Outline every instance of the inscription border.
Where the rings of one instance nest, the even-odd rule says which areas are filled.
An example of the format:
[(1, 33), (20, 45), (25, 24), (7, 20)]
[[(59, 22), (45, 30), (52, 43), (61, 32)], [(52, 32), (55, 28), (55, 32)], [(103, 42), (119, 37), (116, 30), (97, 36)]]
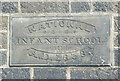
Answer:
[(95, 17), (104, 16), (108, 16), (109, 18), (109, 26), (110, 24), (109, 29), (109, 36), (111, 35), (111, 31), (112, 27), (111, 23), (112, 21), (111, 20), (111, 16), (107, 15), (94, 15), (96, 16), (90, 15), (85, 16), (79, 15), (75, 15), (67, 16), (69, 15), (61, 16), (21, 16), (21, 17), (14, 15), (16, 16), (11, 16), (9, 19), (10, 23), (9, 21), (10, 24), (8, 29), (9, 33), (9, 38), (10, 40), (8, 42), (8, 48), (9, 52), (8, 50), (9, 56), (9, 63), (10, 67), (40, 67), (38, 66), (43, 67), (68, 67), (72, 66), (81, 67), (99, 67), (97, 66), (102, 67), (111, 66), (113, 63), (114, 65), (113, 60), (114, 59), (111, 60), (112, 57), (113, 59), (112, 55), (113, 57), (112, 53), (113, 49), (111, 46), (113, 45), (113, 42), (111, 40), (112, 40), (111, 37), (110, 38), (110, 42), (108, 43), (111, 43), (110, 46), (110, 52), (109, 50), (110, 55), (110, 64), (103, 64), (105, 65), (97, 64), (62, 64), (64, 65), (58, 64), (48, 64), (50, 65), (46, 64), (12, 64), (11, 61), (11, 55), (9, 54), (12, 54), (12, 49), (11, 51), (12, 44), (11, 46), (12, 42), (12, 19), (15, 18), (33, 18), (38, 17), (36, 18), (41, 17), (93, 17), (91, 16)]

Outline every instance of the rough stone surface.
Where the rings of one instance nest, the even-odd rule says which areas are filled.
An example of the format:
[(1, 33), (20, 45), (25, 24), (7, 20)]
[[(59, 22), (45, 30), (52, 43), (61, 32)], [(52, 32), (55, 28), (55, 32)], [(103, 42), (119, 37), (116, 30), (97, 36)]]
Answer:
[(17, 13), (18, 11), (18, 3), (16, 2), (2, 2), (2, 12), (5, 13)]
[(34, 69), (34, 79), (66, 79), (66, 69), (58, 68), (38, 68)]
[(29, 69), (25, 68), (4, 68), (6, 69), (2, 69), (2, 79), (30, 79), (30, 73)]
[(115, 25), (114, 24), (115, 31), (119, 31), (120, 33), (120, 15), (119, 17), (115, 17), (114, 19), (114, 23)]
[(2, 65), (6, 65), (7, 61), (7, 52), (5, 51), (0, 51), (0, 67)]
[(118, 10), (120, 7), (118, 3), (119, 2), (95, 2), (91, 3), (93, 4), (93, 11), (95, 11), (100, 12), (98, 11), (103, 12), (118, 12)]
[(2, 69), (0, 67), (0, 81), (2, 80)]
[(59, 13), (64, 13), (69, 12), (69, 3), (67, 2), (44, 2), (46, 3), (40, 2), (21, 2), (21, 11), (24, 13), (45, 13), (49, 12), (50, 13), (54, 12)]
[(0, 49), (7, 49), (7, 33), (0, 33)]
[(8, 21), (8, 17), (6, 16), (0, 16), (0, 30), (7, 30)]
[(84, 69), (86, 68), (82, 68), (80, 69), (71, 69), (71, 79), (118, 79), (118, 74), (119, 70), (116, 68), (97, 68), (99, 69), (95, 68), (88, 68)]
[[(105, 81), (103, 79), (116, 79), (116, 80), (105, 80), (108, 81), (120, 81), (120, 80), (117, 80), (118, 77), (120, 78), (120, 74), (117, 68), (120, 64), (120, 34), (116, 34), (114, 33), (120, 32), (120, 16), (118, 17), (116, 15), (120, 13), (120, 0), (117, 3), (116, 0), (98, 0), (97, 1), (93, 0), (0, 0), (0, 81), (2, 79), (32, 79), (29, 81), (36, 81), (40, 79), (67, 79), (65, 78), (78, 79), (74, 81), (85, 81), (80, 79), (86, 79), (89, 81), (94, 81), (88, 79), (99, 79), (99, 81)], [(91, 44), (91, 36), (100, 37), (99, 44)], [(79, 45), (70, 45), (76, 43), (73, 39), (78, 37), (81, 39), (76, 42), (79, 42)], [(96, 20), (89, 20), (90, 16), (94, 17), (99, 16)], [(113, 49), (112, 54), (109, 48), (114, 43)], [(111, 39), (113, 34), (115, 34), (113, 41), (108, 39)], [(7, 46), (12, 46), (12, 47), (9, 50)], [(99, 66), (91, 67), (92, 64)], [(40, 16), (38, 21), (34, 20)], [(106, 19), (103, 15), (108, 15)], [(79, 66), (77, 65), (82, 65), (83, 63), (84, 67)], [(92, 42), (96, 40), (97, 39), (92, 39)], [(8, 41), (10, 45), (7, 45), (7, 40)], [(16, 17), (19, 19), (11, 19)], [(115, 56), (111, 58), (111, 54)], [(17, 41), (12, 39), (16, 39), (19, 38)], [(110, 66), (103, 66), (109, 64)], [(12, 81), (18, 81), (16, 80), (9, 80)], [(108, 1), (106, 2), (100, 2), (102, 1)], [(115, 2), (107, 2), (109, 1), (113, 1)], [(42, 43), (39, 39), (42, 39)], [(88, 41), (90, 37), (90, 43)], [(68, 65), (65, 68), (64, 65)], [(57, 42), (53, 40), (58, 40)], [(11, 49), (16, 52), (11, 51)], [(114, 27), (114, 29), (110, 27)], [(110, 61), (112, 58), (112, 62)], [(97, 22), (100, 21), (101, 23)], [(111, 30), (112, 32), (108, 31)], [(88, 43), (88, 45), (85, 44)], [(27, 81), (23, 80), (21, 81)], [(114, 21), (113, 19), (114, 16)], [(8, 30), (13, 30), (11, 31)], [(98, 80), (93, 80), (96, 81)]]
[(0, 14), (2, 11), (2, 5), (0, 0)]
[(115, 66), (120, 66), (120, 49), (116, 49), (114, 50), (115, 58)]
[(86, 12), (90, 11), (90, 3), (86, 2), (72, 2), (71, 5), (71, 10), (73, 13), (76, 12)]
[(114, 45), (115, 47), (119, 47), (120, 45), (120, 33), (116, 34), (114, 36)]

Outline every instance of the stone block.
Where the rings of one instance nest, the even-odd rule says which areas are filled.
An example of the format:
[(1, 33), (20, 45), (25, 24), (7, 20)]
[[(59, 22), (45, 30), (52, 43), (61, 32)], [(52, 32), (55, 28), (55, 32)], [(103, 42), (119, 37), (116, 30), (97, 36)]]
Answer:
[(93, 5), (93, 13), (94, 11), (97, 12), (114, 12), (118, 13), (118, 10), (120, 7), (118, 3), (119, 2), (94, 2), (92, 3)]
[(34, 66), (34, 64), (40, 66), (67, 66), (103, 66), (105, 65), (110, 66), (110, 50), (109, 52), (110, 46), (109, 48), (110, 43), (109, 40), (110, 36), (109, 31), (110, 27), (109, 18), (108, 16), (99, 16), (75, 17), (77, 16), (71, 17), (67, 16), (61, 17), (45, 17), (37, 16), (39, 17), (34, 17), (24, 18), (26, 17), (21, 18), (17, 17), (13, 17), (12, 20), (13, 20), (11, 24), (12, 31), (10, 31), (10, 37), (13, 39), (10, 39), (10, 65), (13, 66), (26, 66), (26, 64), (32, 66), (30, 65)]
[(115, 66), (120, 66), (120, 49), (115, 49), (114, 51), (115, 59), (114, 57), (115, 61)]
[(0, 30), (7, 30), (8, 26), (8, 17), (6, 16), (0, 16)]
[(88, 2), (71, 2), (71, 12), (74, 13), (85, 12), (89, 12), (90, 10), (90, 3)]
[(0, 33), (0, 49), (7, 49), (7, 33)]
[(118, 16), (119, 17), (114, 17), (114, 30), (119, 32), (120, 34), (120, 17)]
[(67, 2), (21, 2), (21, 9), (22, 13), (65, 13), (69, 12), (69, 3)]
[(0, 67), (2, 65), (6, 65), (7, 63), (7, 52), (5, 51), (0, 51)]
[(30, 79), (30, 70), (27, 68), (6, 68), (2, 69), (2, 79)]
[(58, 68), (35, 68), (34, 71), (34, 79), (54, 79), (52, 80), (57, 79), (66, 79), (66, 69)]
[(5, 13), (17, 13), (18, 11), (18, 3), (16, 2), (2, 2), (2, 12)]
[(116, 47), (120, 47), (120, 33), (115, 33), (114, 36), (114, 46)]
[(98, 80), (103, 79), (118, 79), (118, 77), (119, 69), (117, 68), (83, 68), (79, 69), (71, 69), (71, 79), (100, 79)]

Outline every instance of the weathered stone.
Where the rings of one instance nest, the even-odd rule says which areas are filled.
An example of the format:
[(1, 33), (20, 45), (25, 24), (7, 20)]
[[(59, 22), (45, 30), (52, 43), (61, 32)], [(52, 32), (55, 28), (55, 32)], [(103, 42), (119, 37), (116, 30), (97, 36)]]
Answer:
[(34, 71), (34, 79), (66, 79), (66, 69), (58, 68), (35, 68)]
[(0, 68), (0, 81), (2, 80), (2, 68)]
[(30, 79), (30, 70), (26, 68), (4, 68), (6, 69), (2, 69), (2, 79)]
[(2, 11), (2, 5), (0, 0), (0, 14)]
[(115, 17), (114, 20), (114, 25), (115, 31), (120, 31), (120, 17)]
[(111, 65), (110, 62), (110, 53), (109, 48), (110, 50), (109, 44), (110, 44), (109, 40), (110, 36), (109, 31), (110, 27), (109, 18), (108, 16), (82, 17), (55, 17), (42, 17), (38, 16), (40, 17), (26, 18), (22, 17), (24, 18), (13, 17), (12, 20), (12, 33), (10, 33), (10, 38), (11, 36), (10, 43), (10, 65), (13, 66), (32, 65), (32, 66), (37, 65), (42, 66), (40, 65), (47, 66), (60, 66), (65, 65), (84, 66), (90, 66), (95, 65), (97, 66), (102, 65)]
[(114, 36), (114, 46), (119, 47), (120, 45), (120, 33), (116, 34)]
[(2, 12), (5, 13), (17, 13), (18, 11), (18, 3), (16, 2), (2, 2)]
[(114, 57), (115, 61), (115, 66), (120, 66), (120, 49), (115, 49), (114, 51), (115, 59)]
[(8, 21), (8, 17), (4, 16), (0, 16), (0, 30), (7, 30)]
[(7, 49), (7, 33), (0, 33), (0, 49)]
[(45, 3), (41, 2), (21, 2), (21, 11), (24, 13), (54, 13), (52, 12), (61, 13), (61, 12), (64, 13), (69, 12), (69, 6), (68, 2), (43, 2)]
[(6, 65), (7, 61), (7, 52), (5, 51), (0, 51), (0, 67), (2, 65)]
[(118, 12), (118, 9), (120, 9), (120, 7), (118, 3), (119, 2), (95, 2), (91, 3), (93, 4), (93, 11), (100, 12)]
[(89, 12), (90, 10), (90, 3), (86, 2), (71, 2), (71, 10), (73, 13), (78, 12)]
[(119, 69), (117, 68), (83, 68), (79, 69), (71, 69), (71, 79), (116, 79), (117, 81), (118, 77)]

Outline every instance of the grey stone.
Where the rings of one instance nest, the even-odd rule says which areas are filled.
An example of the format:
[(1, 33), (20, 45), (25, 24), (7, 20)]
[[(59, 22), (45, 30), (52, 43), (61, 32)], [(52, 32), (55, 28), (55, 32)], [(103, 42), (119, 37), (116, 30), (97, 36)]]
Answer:
[(2, 11), (2, 5), (0, 0), (0, 14)]
[(35, 68), (34, 71), (34, 79), (66, 79), (66, 69), (58, 68)]
[(119, 33), (115, 35), (114, 38), (114, 46), (119, 47), (120, 45), (120, 33)]
[(98, 11), (103, 12), (118, 12), (118, 10), (120, 7), (118, 3), (119, 2), (95, 2), (91, 3), (93, 4), (93, 11), (95, 11), (100, 12)]
[(7, 63), (7, 52), (5, 51), (0, 51), (0, 67), (2, 65), (6, 65)]
[(4, 68), (6, 69), (2, 69), (2, 79), (30, 79), (30, 72), (28, 68)]
[(120, 66), (120, 49), (116, 49), (114, 50), (115, 58), (115, 66)]
[(0, 81), (2, 80), (2, 68), (0, 68)]
[(114, 20), (114, 25), (115, 31), (120, 31), (120, 17), (115, 17)]
[(18, 11), (18, 3), (16, 2), (2, 2), (2, 12), (5, 13), (17, 13)]
[(0, 16), (0, 30), (7, 30), (8, 22), (8, 17), (6, 16)]
[(21, 2), (21, 11), (24, 13), (51, 13), (55, 12), (58, 13), (64, 13), (69, 12), (69, 6), (68, 2)]
[(7, 49), (7, 33), (0, 33), (0, 49)]
[(114, 79), (114, 81), (118, 81), (116, 80), (120, 78), (118, 78), (119, 74), (118, 76), (119, 70), (118, 68), (85, 68), (77, 69), (73, 68), (72, 70), (71, 68), (71, 79), (95, 79), (99, 80), (104, 79)]
[(71, 2), (71, 10), (73, 13), (78, 12), (89, 12), (90, 10), (90, 3), (86, 2)]
[(10, 65), (13, 66), (24, 66), (29, 65), (34, 66), (38, 65), (39, 66), (66, 66), (79, 66), (79, 65), (84, 66), (97, 65), (95, 66), (104, 65), (111, 65), (110, 62), (110, 48), (109, 44), (110, 44), (109, 40), (110, 36), (109, 31), (110, 25), (108, 16), (98, 16), (80, 17), (76, 16), (72, 17), (67, 17), (69, 16), (63, 17), (43, 17), (37, 16), (39, 17), (32, 17), (27, 18), (23, 17), (24, 18), (13, 17), (12, 20), (12, 33), (10, 30)]

